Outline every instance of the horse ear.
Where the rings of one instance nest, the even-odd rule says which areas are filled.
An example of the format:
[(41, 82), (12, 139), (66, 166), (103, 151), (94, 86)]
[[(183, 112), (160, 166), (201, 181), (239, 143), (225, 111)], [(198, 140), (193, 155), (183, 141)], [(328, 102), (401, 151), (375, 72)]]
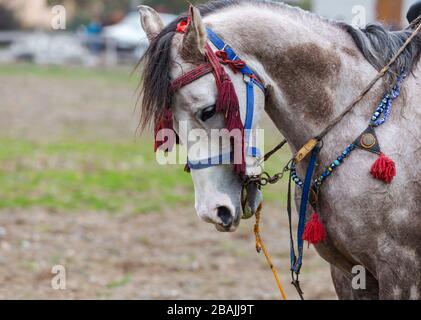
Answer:
[(150, 7), (141, 5), (142, 6), (139, 6), (140, 19), (142, 27), (144, 30), (149, 40), (150, 41), (151, 41), (164, 29), (165, 25), (161, 17), (155, 10)]
[(203, 58), (205, 54), (205, 49), (208, 37), (207, 36), (207, 32), (200, 13), (198, 9), (194, 6), (190, 6), (190, 16), (191, 22), (183, 41), (182, 52), (184, 57), (192, 58), (197, 57)]

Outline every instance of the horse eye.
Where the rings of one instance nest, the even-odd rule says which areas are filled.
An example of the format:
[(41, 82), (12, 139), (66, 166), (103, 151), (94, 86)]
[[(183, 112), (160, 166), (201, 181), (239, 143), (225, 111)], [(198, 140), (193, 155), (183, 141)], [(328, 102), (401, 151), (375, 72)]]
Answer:
[(200, 116), (201, 121), (205, 122), (206, 121), (211, 118), (216, 114), (216, 109), (215, 105), (208, 107), (201, 111)]

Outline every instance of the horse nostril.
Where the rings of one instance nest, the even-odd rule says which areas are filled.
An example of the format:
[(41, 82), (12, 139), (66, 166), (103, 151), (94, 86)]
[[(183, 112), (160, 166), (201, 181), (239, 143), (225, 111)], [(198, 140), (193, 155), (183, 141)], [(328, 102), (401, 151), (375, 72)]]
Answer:
[(217, 208), (217, 216), (221, 219), (223, 227), (228, 228), (226, 227), (231, 227), (233, 223), (233, 216), (232, 216), (230, 211), (227, 207), (223, 206)]

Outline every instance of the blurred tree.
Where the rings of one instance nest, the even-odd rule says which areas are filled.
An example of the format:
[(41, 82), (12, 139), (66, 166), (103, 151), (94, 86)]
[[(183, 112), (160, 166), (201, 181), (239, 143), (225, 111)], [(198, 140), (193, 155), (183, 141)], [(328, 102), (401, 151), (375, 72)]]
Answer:
[[(82, 24), (87, 24), (93, 20), (99, 20), (106, 24), (110, 24), (118, 22), (129, 10), (133, 10), (140, 4), (149, 5), (161, 12), (173, 13), (177, 14), (186, 11), (189, 3), (198, 4), (208, 2), (209, 0), (133, 0), (105, 0), (97, 1), (75, 0), (48, 0), (49, 6), (60, 4), (72, 11), (72, 21), (69, 21), (69, 27), (72, 29)], [(297, 1), (290, 1), (292, 5), (297, 5), (308, 10), (311, 8), (311, 0), (299, 0)]]
[(12, 11), (6, 8), (2, 5), (0, 3), (0, 30), (10, 30), (19, 28), (19, 24)]
[(293, 3), (295, 5), (300, 7), (305, 10), (311, 11), (312, 7), (312, 1), (310, 0), (301, 0), (301, 1)]
[(199, 0), (189, 0), (191, 1), (183, 0), (172, 0), (168, 1), (162, 0), (144, 0), (142, 4), (148, 5), (152, 7), (161, 12), (176, 13), (181, 13), (187, 10), (189, 3), (189, 2), (193, 4), (198, 4), (207, 2), (209, 1)]
[[(207, 0), (189, 0), (191, 1), (183, 0), (143, 0), (143, 4), (152, 6), (152, 7), (161, 12), (178, 13), (184, 12), (187, 9), (189, 2), (193, 4), (198, 4), (208, 2)], [(289, 2), (293, 5), (299, 6), (307, 10), (311, 10), (311, 0), (290, 1), (286, 1), (278, 0), (280, 2), (284, 2), (288, 3)]]
[[(132, 0), (107, 0), (97, 1), (75, 0), (48, 0), (48, 4), (51, 6), (56, 5), (63, 5), (67, 8), (71, 8), (73, 12), (69, 27), (73, 29), (83, 24), (85, 25), (93, 21), (100, 21), (105, 24), (110, 24), (115, 23), (122, 19), (128, 11), (132, 8), (134, 1)], [(140, 4), (141, 0), (136, 1)]]

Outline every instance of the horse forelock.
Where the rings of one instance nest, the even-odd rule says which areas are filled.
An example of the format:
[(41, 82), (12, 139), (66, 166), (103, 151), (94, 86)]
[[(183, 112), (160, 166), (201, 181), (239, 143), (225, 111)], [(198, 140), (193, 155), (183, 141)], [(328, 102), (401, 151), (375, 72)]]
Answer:
[[(142, 72), (140, 88), (141, 120), (140, 124), (141, 128), (145, 128), (150, 123), (154, 124), (161, 116), (165, 107), (170, 106), (171, 100), (169, 90), (171, 82), (171, 69), (173, 62), (171, 55), (174, 36), (176, 35), (176, 30), (177, 24), (187, 18), (187, 13), (183, 13), (163, 29), (159, 35), (152, 41), (140, 61), (140, 65), (142, 65)], [(254, 0), (217, 0), (201, 5), (197, 7), (203, 17), (222, 9), (241, 3), (248, 2), (254, 2)]]

